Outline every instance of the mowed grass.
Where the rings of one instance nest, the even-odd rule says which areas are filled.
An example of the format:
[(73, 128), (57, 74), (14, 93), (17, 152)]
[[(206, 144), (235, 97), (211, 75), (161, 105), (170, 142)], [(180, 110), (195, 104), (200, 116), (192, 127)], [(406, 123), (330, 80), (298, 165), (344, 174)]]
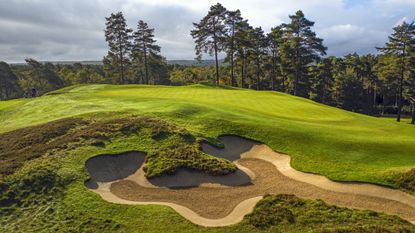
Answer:
[(197, 136), (213, 139), (222, 134), (236, 134), (264, 142), (277, 151), (285, 153), (292, 157), (292, 164), (297, 170), (322, 174), (334, 180), (371, 182), (380, 184), (395, 185), (389, 179), (394, 174), (408, 171), (415, 166), (415, 127), (405, 122), (397, 123), (387, 119), (376, 118), (345, 111), (282, 93), (267, 91), (257, 91), (196, 85), (183, 87), (129, 85), (118, 86), (109, 85), (88, 85), (64, 88), (43, 97), (27, 100), (0, 101), (0, 132), (6, 132), (15, 129), (48, 122), (53, 120), (95, 112), (113, 112), (117, 114), (121, 112), (154, 115), (181, 125)]

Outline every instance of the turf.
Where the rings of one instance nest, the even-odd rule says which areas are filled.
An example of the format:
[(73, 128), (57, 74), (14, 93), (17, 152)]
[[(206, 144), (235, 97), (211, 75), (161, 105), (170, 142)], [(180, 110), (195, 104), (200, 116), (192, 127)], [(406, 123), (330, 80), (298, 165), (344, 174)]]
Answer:
[[(279, 206), (272, 205), (274, 196), (269, 196), (257, 207), (255, 212), (239, 224), (230, 227), (214, 228), (206, 228), (194, 225), (180, 216), (170, 208), (161, 206), (141, 206), (119, 205), (106, 202), (85, 187), (84, 183), (89, 178), (84, 165), (89, 158), (101, 154), (114, 154), (126, 151), (144, 151), (155, 154), (172, 143), (178, 142), (177, 138), (187, 134), (177, 126), (172, 125), (151, 117), (138, 117), (127, 114), (83, 114), (83, 120), (68, 118), (33, 127), (23, 128), (0, 135), (0, 139), (4, 139), (4, 135), (17, 137), (25, 132), (29, 135), (38, 135), (45, 152), (39, 157), (39, 150), (32, 150), (38, 154), (34, 157), (27, 157), (25, 163), (19, 163), (6, 173), (5, 179), (0, 181), (0, 232), (320, 232), (330, 226), (329, 232), (351, 232), (346, 230), (361, 226), (358, 232), (391, 232), (374, 230), (414, 229), (410, 224), (398, 218), (376, 213), (332, 207), (320, 202), (299, 200), (307, 204), (306, 209), (291, 202), (283, 204), (293, 212), (293, 218), (301, 221), (279, 223), (271, 218), (271, 225), (263, 227), (261, 222), (264, 216), (272, 216), (267, 212), (278, 211)], [(19, 155), (18, 151), (24, 151), (38, 141), (26, 140), (21, 141), (16, 147), (3, 147), (1, 151), (8, 149), (10, 155)], [(263, 208), (270, 200), (271, 208)], [(184, 137), (189, 144), (194, 141)], [(14, 139), (10, 139), (6, 142), (13, 144)], [(162, 154), (161, 158), (166, 159), (166, 154)]]
[(70, 87), (56, 91), (53, 94), (34, 99), (17, 100), (0, 102), (0, 132), (8, 131), (72, 116), (80, 116), (87, 113), (98, 113), (123, 112), (154, 115), (176, 123), (188, 129), (195, 135), (213, 139), (222, 134), (236, 134), (264, 142), (277, 151), (285, 153), (292, 157), (292, 166), (298, 170), (322, 174), (334, 180), (371, 182), (381, 184), (396, 186), (389, 178), (393, 175), (406, 172), (415, 166), (415, 136), (415, 127), (406, 123), (397, 123), (387, 119), (381, 119), (358, 114), (319, 104), (309, 100), (277, 92), (222, 88), (200, 85), (179, 87), (130, 85), (119, 86), (107, 85), (87, 85)]

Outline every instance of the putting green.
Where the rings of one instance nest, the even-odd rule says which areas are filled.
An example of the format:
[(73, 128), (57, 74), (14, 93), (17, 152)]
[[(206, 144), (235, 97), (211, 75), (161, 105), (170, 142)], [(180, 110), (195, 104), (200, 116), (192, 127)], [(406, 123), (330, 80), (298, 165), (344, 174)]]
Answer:
[(318, 173), (335, 180), (361, 181), (392, 185), (394, 184), (388, 179), (393, 173), (406, 171), (415, 166), (415, 127), (406, 123), (399, 123), (358, 114), (319, 104), (309, 100), (277, 92), (222, 88), (200, 85), (180, 87), (129, 85), (85, 85), (65, 88), (39, 98), (33, 99), (0, 101), (0, 133), (19, 128), (48, 122), (53, 120), (96, 112), (102, 112), (103, 117), (109, 116), (108, 112), (122, 112), (155, 115), (174, 122), (187, 128), (195, 135), (211, 138), (224, 134), (235, 134), (246, 137), (256, 139), (269, 145), (273, 150), (285, 153), (292, 157), (292, 166), (300, 171)]

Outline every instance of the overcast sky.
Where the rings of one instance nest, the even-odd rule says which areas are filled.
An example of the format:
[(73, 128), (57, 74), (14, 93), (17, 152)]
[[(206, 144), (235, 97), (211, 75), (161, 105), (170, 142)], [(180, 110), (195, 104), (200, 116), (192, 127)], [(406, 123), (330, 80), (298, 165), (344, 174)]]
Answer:
[[(62, 61), (101, 60), (106, 53), (107, 47), (104, 37), (105, 18), (113, 12), (122, 11), (127, 19), (129, 26), (134, 29), (139, 19), (146, 21), (150, 26), (155, 28), (156, 39), (162, 48), (162, 54), (169, 59), (194, 59), (194, 43), (189, 33), (192, 28), (192, 22), (198, 22), (207, 12), (210, 6), (219, 1), (201, 0), (74, 0), (0, 0), (0, 60), (11, 62), (20, 62), (29, 57), (44, 61)], [(220, 2), (229, 10), (240, 9), (244, 18), (248, 19), (253, 26), (262, 26), (266, 33), (272, 27), (288, 21), (288, 15), (300, 9), (304, 11), (307, 18), (316, 22), (315, 29), (319, 37), (323, 38), (325, 44), (329, 49), (327, 54), (339, 56), (354, 52), (361, 54), (377, 52), (374, 47), (383, 45), (392, 28), (403, 21), (412, 21), (415, 16), (415, 0), (254, 0), (224, 0)]]

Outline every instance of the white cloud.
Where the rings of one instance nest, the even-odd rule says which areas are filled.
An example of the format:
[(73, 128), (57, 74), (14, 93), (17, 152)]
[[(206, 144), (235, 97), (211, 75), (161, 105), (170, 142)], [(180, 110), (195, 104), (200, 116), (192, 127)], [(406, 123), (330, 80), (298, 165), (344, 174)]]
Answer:
[(344, 55), (355, 52), (361, 54), (372, 53), (376, 52), (375, 47), (379, 47), (383, 45), (383, 44), (387, 38), (387, 32), (369, 29), (364, 27), (349, 24), (339, 25), (335, 25), (321, 30), (320, 34), (325, 40), (326, 44), (330, 49), (330, 54), (340, 55)]
[[(13, 61), (21, 61), (28, 56), (43, 60), (99, 60), (106, 52), (106, 45), (103, 33), (105, 22), (104, 18), (112, 12), (123, 11), (130, 27), (135, 28), (138, 20), (143, 19), (155, 28), (156, 37), (162, 48), (163, 55), (170, 59), (193, 59), (195, 55), (193, 50), (194, 45), (189, 33), (192, 28), (192, 22), (196, 22), (205, 15), (211, 5), (216, 4), (219, 0), (120, 0), (116, 1), (108, 0), (91, 0), (87, 1), (79, 0), (68, 1), (42, 0), (1, 0), (0, 5), (0, 60)], [(288, 16), (301, 8), (308, 19), (316, 22), (315, 27), (317, 34), (325, 40), (325, 44), (329, 47), (328, 55), (343, 55), (350, 52), (367, 53), (376, 51), (375, 46), (382, 46), (393, 27), (404, 19), (408, 21), (414, 18), (415, 6), (415, 0), (367, 0), (363, 1), (349, 0), (293, 0), (289, 1), (279, 0), (258, 0), (254, 1), (240, 0), (222, 0), (221, 3), (228, 9), (240, 9), (243, 15), (253, 26), (262, 26), (266, 32), (272, 27), (288, 21)]]

